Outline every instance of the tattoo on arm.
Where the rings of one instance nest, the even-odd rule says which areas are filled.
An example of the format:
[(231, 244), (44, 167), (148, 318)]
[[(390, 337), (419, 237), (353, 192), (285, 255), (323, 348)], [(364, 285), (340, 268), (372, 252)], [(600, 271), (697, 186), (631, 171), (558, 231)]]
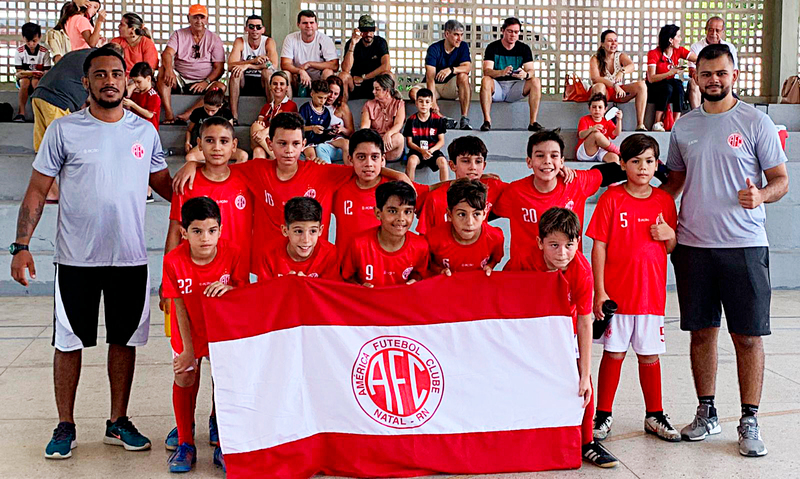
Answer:
[(32, 204), (32, 205), (25, 201), (21, 204), (18, 217), (16, 239), (17, 242), (22, 242), (30, 239), (42, 215), (45, 202), (43, 198)]

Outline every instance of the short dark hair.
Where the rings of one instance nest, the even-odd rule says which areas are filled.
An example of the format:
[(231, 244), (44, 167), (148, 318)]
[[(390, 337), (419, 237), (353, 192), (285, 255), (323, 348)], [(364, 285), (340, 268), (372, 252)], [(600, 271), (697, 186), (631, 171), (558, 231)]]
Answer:
[(660, 148), (656, 139), (648, 135), (640, 133), (636, 133), (626, 138), (620, 145), (620, 157), (621, 161), (626, 162), (634, 157), (643, 154), (647, 149), (652, 149), (656, 159), (658, 159), (660, 155)]
[(547, 141), (553, 141), (559, 144), (562, 157), (565, 149), (565, 144), (560, 135), (560, 129), (556, 129), (554, 130), (541, 130), (532, 134), (529, 138), (526, 151), (528, 157), (532, 157), (533, 148), (534, 146)]
[(221, 89), (217, 88), (207, 90), (205, 93), (203, 99), (203, 103), (214, 106), (222, 106), (225, 98), (224, 93)]
[(565, 208), (553, 207), (544, 212), (539, 219), (539, 238), (543, 240), (550, 234), (559, 232), (565, 234), (569, 240), (579, 239), (582, 233), (580, 221), (577, 215), (574, 211)]
[(607, 96), (605, 94), (599, 93), (594, 93), (590, 98), (588, 104), (590, 105), (595, 102), (599, 101), (603, 101), (604, 106), (608, 106)]
[(410, 185), (402, 181), (391, 181), (379, 185), (376, 189), (376, 207), (381, 211), (391, 196), (396, 196), (400, 201), (400, 205), (405, 205), (416, 206), (416, 190)]
[(731, 50), (727, 45), (721, 43), (719, 44), (715, 44), (709, 45), (703, 48), (698, 55), (696, 63), (698, 71), (701, 60), (713, 60), (723, 56), (727, 57), (732, 65), (735, 65), (734, 59)]
[(368, 128), (364, 128), (356, 131), (352, 134), (349, 141), (348, 150), (352, 155), (360, 144), (367, 143), (373, 144), (379, 148), (382, 153), (384, 149), (384, 144), (383, 139), (377, 131)]
[(485, 162), (487, 158), (488, 152), (487, 148), (483, 141), (478, 137), (474, 135), (468, 135), (453, 139), (447, 149), (449, 160), (454, 163), (456, 163), (457, 157), (463, 155), (470, 155), (468, 156), (478, 155), (482, 156)]
[(311, 82), (311, 90), (313, 94), (313, 92), (320, 93), (329, 93), (329, 83), (325, 80), (316, 80)]
[(221, 226), (222, 222), (221, 212), (217, 203), (211, 198), (203, 196), (192, 198), (186, 201), (181, 208), (181, 224), (184, 229), (188, 229), (193, 221), (203, 221), (207, 219), (215, 219)]
[(294, 197), (287, 201), (284, 207), (284, 220), (287, 227), (296, 222), (309, 221), (313, 221), (322, 222), (322, 207), (319, 202), (315, 199), (307, 197)]
[(486, 206), (488, 188), (480, 181), (467, 178), (461, 178), (452, 182), (447, 191), (447, 199), (448, 209), (452, 210), (462, 201), (466, 202), (471, 207), (480, 210), (484, 210)]
[(148, 77), (153, 78), (153, 72), (152, 68), (149, 63), (145, 62), (138, 62), (132, 67), (129, 76), (130, 78), (141, 77)]
[(304, 131), (305, 123), (303, 119), (298, 113), (292, 112), (280, 112), (271, 120), (269, 130), (269, 137), (274, 138), (275, 134), (278, 129), (291, 130), (297, 130)]
[(262, 22), (262, 24), (264, 23), (263, 19), (261, 16), (256, 14), (252, 14), (247, 17), (246, 22), (248, 22), (251, 20), (258, 20)]
[(86, 58), (83, 64), (83, 73), (86, 78), (90, 70), (92, 61), (97, 58), (110, 56), (119, 59), (121, 63), (123, 72), (126, 68), (126, 64), (123, 55), (113, 48), (106, 45), (93, 50)]
[(204, 131), (209, 128), (215, 126), (220, 126), (226, 129), (231, 135), (232, 139), (236, 138), (234, 129), (232, 125), (229, 121), (224, 118), (220, 116), (213, 116), (204, 120), (200, 126), (199, 131), (199, 137), (202, 138)]
[(430, 89), (426, 88), (422, 88), (418, 90), (416, 94), (416, 98), (422, 98), (426, 97), (433, 98), (433, 93)]
[(299, 25), (301, 17), (305, 17), (317, 19), (317, 17), (314, 11), (310, 10), (302, 10), (298, 13), (297, 18), (297, 22)]
[(504, 20), (504, 21), (502, 25), (501, 30), (504, 30), (510, 26), (514, 25), (518, 25), (521, 27), (522, 25), (519, 19), (515, 17), (509, 17)]
[(35, 23), (28, 22), (24, 24), (21, 28), (21, 32), (23, 37), (27, 41), (31, 41), (37, 36), (41, 37), (42, 33), (41, 26)]
[(681, 28), (674, 24), (667, 24), (660, 29), (658, 36), (658, 47), (662, 52), (666, 50), (669, 46), (671, 41), (677, 34), (680, 29)]

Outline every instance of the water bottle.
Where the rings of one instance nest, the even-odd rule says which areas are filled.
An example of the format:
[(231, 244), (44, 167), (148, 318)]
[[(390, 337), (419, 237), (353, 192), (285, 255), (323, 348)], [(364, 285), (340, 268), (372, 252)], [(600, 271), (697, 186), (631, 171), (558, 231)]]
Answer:
[(602, 312), (605, 317), (601, 320), (598, 319), (593, 322), (593, 339), (600, 339), (604, 334), (611, 319), (617, 310), (618, 306), (614, 301), (609, 299), (604, 302), (602, 306)]

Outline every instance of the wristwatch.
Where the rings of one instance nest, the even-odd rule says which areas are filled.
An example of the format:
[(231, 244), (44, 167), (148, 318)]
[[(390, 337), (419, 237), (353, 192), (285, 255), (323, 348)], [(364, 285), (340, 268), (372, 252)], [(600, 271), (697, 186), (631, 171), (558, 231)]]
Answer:
[(452, 67), (449, 67), (451, 71), (451, 75), (455, 73), (454, 67), (450, 66)]
[(9, 247), (9, 252), (12, 256), (17, 254), (21, 251), (29, 251), (29, 245), (25, 244), (16, 243), (12, 243)]

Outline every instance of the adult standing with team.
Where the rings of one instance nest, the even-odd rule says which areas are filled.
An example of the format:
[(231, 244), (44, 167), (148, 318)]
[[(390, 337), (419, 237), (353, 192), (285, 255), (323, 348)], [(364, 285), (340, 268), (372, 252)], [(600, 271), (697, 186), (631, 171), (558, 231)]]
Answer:
[(738, 76), (732, 54), (725, 44), (708, 45), (698, 54), (696, 80), (704, 102), (700, 107), (685, 115), (672, 131), (667, 162), (670, 173), (665, 189), (675, 196), (683, 190), (677, 232), (678, 245), (672, 254), (681, 316), (681, 329), (691, 333), (691, 364), (699, 403), (694, 420), (680, 431), (684, 440), (699, 441), (722, 430), (714, 403), (717, 366), (717, 342), (723, 309), (736, 352), (742, 414), (738, 428), (739, 453), (745, 456), (762, 456), (767, 454), (756, 415), (761, 398), (764, 370), (764, 353), (762, 336), (770, 334), (770, 291), (768, 242), (765, 227), (765, 203), (776, 202), (787, 193), (789, 180), (785, 164), (787, 160), (772, 120), (761, 111), (733, 97), (731, 89)]

